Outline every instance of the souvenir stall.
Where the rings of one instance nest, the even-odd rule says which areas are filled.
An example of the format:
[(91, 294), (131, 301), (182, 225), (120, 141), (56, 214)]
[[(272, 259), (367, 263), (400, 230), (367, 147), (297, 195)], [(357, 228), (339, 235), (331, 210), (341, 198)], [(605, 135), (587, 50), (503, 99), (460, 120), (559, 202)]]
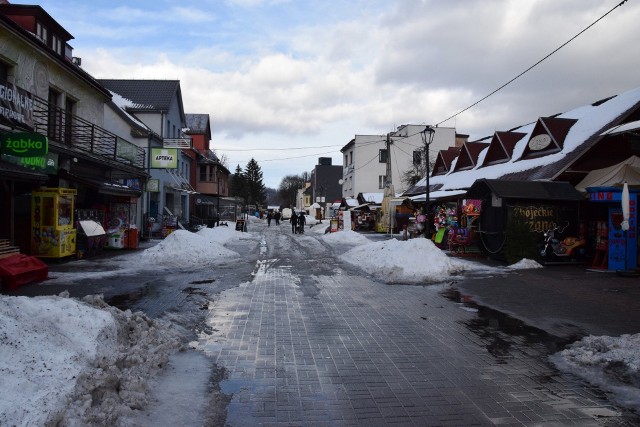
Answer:
[[(448, 243), (448, 238), (450, 230), (456, 230), (459, 226), (458, 222), (457, 203), (453, 202), (445, 202), (438, 205), (434, 210), (434, 226), (433, 231), (434, 233), (432, 239), (436, 245), (442, 248), (446, 247)], [(418, 221), (420, 221), (420, 216), (418, 216)]]
[(597, 213), (589, 218), (589, 236), (596, 236), (591, 245), (594, 251), (592, 267), (610, 270), (634, 270), (637, 266), (638, 249), (637, 232), (637, 205), (639, 188), (629, 189), (627, 186), (626, 195), (623, 187), (588, 187), (587, 191), (590, 202), (599, 207), (589, 211)]
[[(568, 182), (532, 181), (515, 181), (495, 179), (478, 179), (469, 189), (465, 195), (470, 199), (474, 199), (474, 208), (466, 207), (472, 214), (466, 218), (467, 222), (472, 219), (471, 227), (475, 234), (477, 247), (494, 259), (507, 260), (510, 250), (527, 251), (527, 257), (537, 258), (546, 263), (580, 263), (584, 261), (584, 249), (563, 252), (559, 246), (560, 238), (572, 237), (577, 241), (586, 232), (580, 213), (585, 197), (581, 194)], [(509, 239), (508, 227), (519, 223), (523, 225), (522, 234)], [(545, 236), (552, 229), (558, 229), (552, 245), (545, 245)], [(542, 257), (541, 250), (543, 246), (548, 246), (549, 251)], [(477, 206), (482, 207), (475, 213)]]
[(77, 193), (76, 189), (61, 188), (42, 188), (33, 192), (31, 203), (32, 208), (31, 223), (31, 254), (37, 257), (62, 258), (76, 253), (76, 231), (73, 218), (75, 199)]

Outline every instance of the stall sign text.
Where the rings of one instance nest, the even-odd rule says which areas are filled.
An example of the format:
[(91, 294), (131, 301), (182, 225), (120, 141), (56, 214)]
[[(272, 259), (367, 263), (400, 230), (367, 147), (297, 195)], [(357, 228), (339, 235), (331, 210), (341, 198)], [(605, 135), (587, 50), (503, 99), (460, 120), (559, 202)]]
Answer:
[(513, 206), (512, 211), (514, 216), (519, 218), (529, 225), (529, 230), (532, 232), (544, 232), (552, 228), (556, 221), (556, 208), (551, 206)]

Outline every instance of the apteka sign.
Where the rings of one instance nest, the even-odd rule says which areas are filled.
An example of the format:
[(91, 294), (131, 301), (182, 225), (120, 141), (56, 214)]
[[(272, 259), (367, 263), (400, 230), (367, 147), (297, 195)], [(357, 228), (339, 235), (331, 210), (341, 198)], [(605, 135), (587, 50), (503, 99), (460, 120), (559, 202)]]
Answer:
[(178, 149), (152, 148), (151, 151), (151, 168), (164, 169), (178, 169)]

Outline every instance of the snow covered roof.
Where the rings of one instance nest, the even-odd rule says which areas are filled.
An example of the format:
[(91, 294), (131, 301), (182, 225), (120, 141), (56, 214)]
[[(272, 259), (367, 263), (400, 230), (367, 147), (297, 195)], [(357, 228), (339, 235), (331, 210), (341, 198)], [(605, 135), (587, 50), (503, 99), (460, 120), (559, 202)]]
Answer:
[[(577, 159), (600, 140), (603, 131), (623, 123), (629, 112), (640, 105), (640, 87), (616, 96), (571, 110), (553, 117), (541, 118), (535, 122), (510, 130), (525, 134), (515, 142), (511, 158), (507, 162), (484, 165), (484, 159), (489, 148), (485, 148), (479, 156), (478, 164), (471, 170), (455, 171), (455, 163), (451, 165), (449, 171), (443, 175), (432, 175), (429, 182), (431, 189), (446, 191), (468, 189), (477, 179), (535, 180), (554, 179)], [(404, 194), (418, 194), (418, 190), (425, 191), (426, 180), (424, 178)], [(538, 145), (530, 145), (530, 141), (537, 137)]]

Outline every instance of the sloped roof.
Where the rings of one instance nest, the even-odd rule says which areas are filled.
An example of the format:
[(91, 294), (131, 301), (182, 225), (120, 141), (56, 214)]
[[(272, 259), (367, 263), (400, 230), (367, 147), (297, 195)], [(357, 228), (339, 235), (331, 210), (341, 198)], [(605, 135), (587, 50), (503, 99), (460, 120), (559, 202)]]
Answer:
[(468, 142), (464, 143), (457, 160), (454, 170), (458, 170), (471, 169), (479, 164), (478, 160), (481, 152), (489, 147), (488, 143)]
[(513, 151), (518, 141), (522, 139), (526, 134), (522, 132), (506, 131), (496, 131), (490, 143), (490, 145), (482, 165), (484, 166), (506, 162), (512, 159)]
[(168, 111), (172, 100), (177, 92), (179, 96), (180, 84), (180, 80), (140, 80), (98, 79), (98, 82), (111, 91), (120, 95), (133, 103), (126, 108), (132, 111)]
[(457, 158), (461, 151), (462, 147), (450, 147), (446, 150), (440, 150), (436, 158), (432, 172), (432, 176), (439, 175), (443, 175), (451, 171), (451, 167), (454, 160)]
[(185, 116), (186, 125), (189, 129), (188, 134), (210, 134), (210, 121), (209, 114), (194, 114), (187, 113)]

